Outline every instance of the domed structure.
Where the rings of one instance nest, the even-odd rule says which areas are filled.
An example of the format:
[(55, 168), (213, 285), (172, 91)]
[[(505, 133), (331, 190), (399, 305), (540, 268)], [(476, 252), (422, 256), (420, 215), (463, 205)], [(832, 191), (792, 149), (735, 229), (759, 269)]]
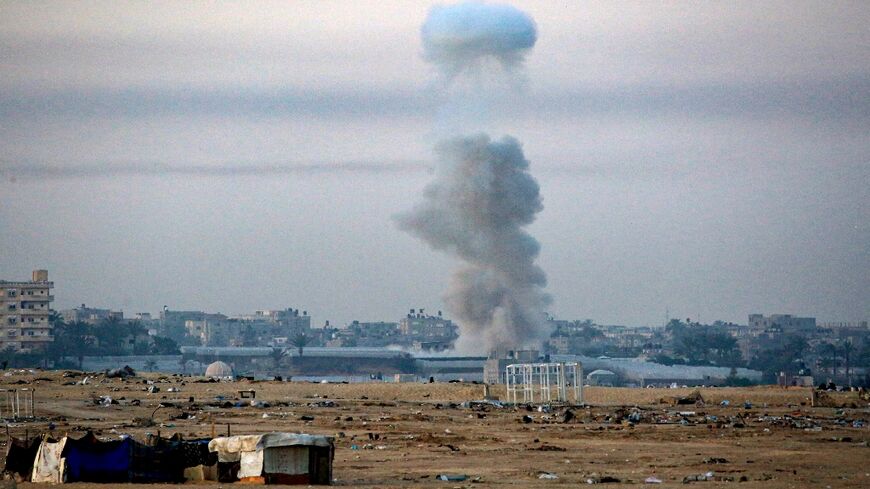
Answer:
[(213, 378), (233, 378), (233, 371), (230, 365), (224, 362), (220, 361), (216, 361), (207, 366), (205, 376)]

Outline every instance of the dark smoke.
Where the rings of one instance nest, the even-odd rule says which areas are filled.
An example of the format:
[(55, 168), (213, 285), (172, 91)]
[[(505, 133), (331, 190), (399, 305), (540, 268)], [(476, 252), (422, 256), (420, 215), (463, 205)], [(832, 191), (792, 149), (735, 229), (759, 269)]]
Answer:
[(439, 160), (435, 180), (425, 188), (423, 201), (410, 212), (398, 217), (400, 227), (424, 240), (435, 249), (458, 256), (467, 264), (455, 273), (445, 299), (449, 308), (462, 328), (462, 341), (467, 349), (493, 349), (515, 347), (539, 342), (545, 334), (543, 311), (550, 299), (542, 290), (546, 283), (545, 272), (534, 262), (540, 249), (538, 242), (522, 228), (533, 222), (542, 205), (538, 184), (528, 172), (529, 166), (518, 141), (508, 136), (493, 142), (486, 134), (470, 137), (459, 137), (441, 142), (436, 149)]

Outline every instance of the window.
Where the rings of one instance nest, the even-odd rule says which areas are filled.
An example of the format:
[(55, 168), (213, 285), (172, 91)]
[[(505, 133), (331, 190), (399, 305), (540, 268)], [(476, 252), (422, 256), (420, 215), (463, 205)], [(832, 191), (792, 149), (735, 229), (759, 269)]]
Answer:
[(34, 331), (28, 331), (27, 334), (29, 336), (34, 336)]

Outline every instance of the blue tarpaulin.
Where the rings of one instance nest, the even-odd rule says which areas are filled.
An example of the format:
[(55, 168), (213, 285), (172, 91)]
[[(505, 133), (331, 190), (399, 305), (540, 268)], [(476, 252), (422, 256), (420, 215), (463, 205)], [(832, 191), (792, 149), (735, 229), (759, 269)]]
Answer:
[(102, 442), (90, 433), (81, 439), (77, 440), (68, 440), (64, 450), (67, 482), (125, 482), (130, 479), (129, 472), (131, 468), (133, 445), (134, 441), (128, 438), (116, 441)]

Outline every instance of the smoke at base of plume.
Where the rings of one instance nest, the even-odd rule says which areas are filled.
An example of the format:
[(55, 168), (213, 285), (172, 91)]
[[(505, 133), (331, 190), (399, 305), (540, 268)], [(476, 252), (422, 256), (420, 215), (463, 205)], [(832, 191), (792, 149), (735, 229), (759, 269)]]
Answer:
[(488, 60), (496, 60), (505, 71), (512, 72), (523, 63), (525, 54), (534, 46), (537, 39), (537, 30), (533, 19), (523, 12), (509, 5), (489, 4), (474, 2), (468, 2), (455, 5), (433, 7), (421, 29), (421, 33), (425, 59), (437, 66), (449, 80), (466, 71), (475, 69)]
[(441, 142), (435, 149), (440, 161), (434, 181), (425, 188), (423, 201), (410, 212), (397, 218), (400, 227), (423, 240), (435, 249), (447, 252), (462, 259), (467, 264), (455, 273), (445, 298), (448, 306), (462, 329), (461, 340), (468, 346), (471, 341), (487, 349), (513, 347), (539, 342), (546, 331), (543, 312), (550, 299), (543, 291), (546, 281), (545, 272), (535, 263), (540, 244), (522, 228), (533, 222), (537, 213), (542, 209), (539, 187), (528, 171), (529, 166), (518, 141), (508, 136), (493, 142), (486, 134), (470, 137), (458, 137)]

